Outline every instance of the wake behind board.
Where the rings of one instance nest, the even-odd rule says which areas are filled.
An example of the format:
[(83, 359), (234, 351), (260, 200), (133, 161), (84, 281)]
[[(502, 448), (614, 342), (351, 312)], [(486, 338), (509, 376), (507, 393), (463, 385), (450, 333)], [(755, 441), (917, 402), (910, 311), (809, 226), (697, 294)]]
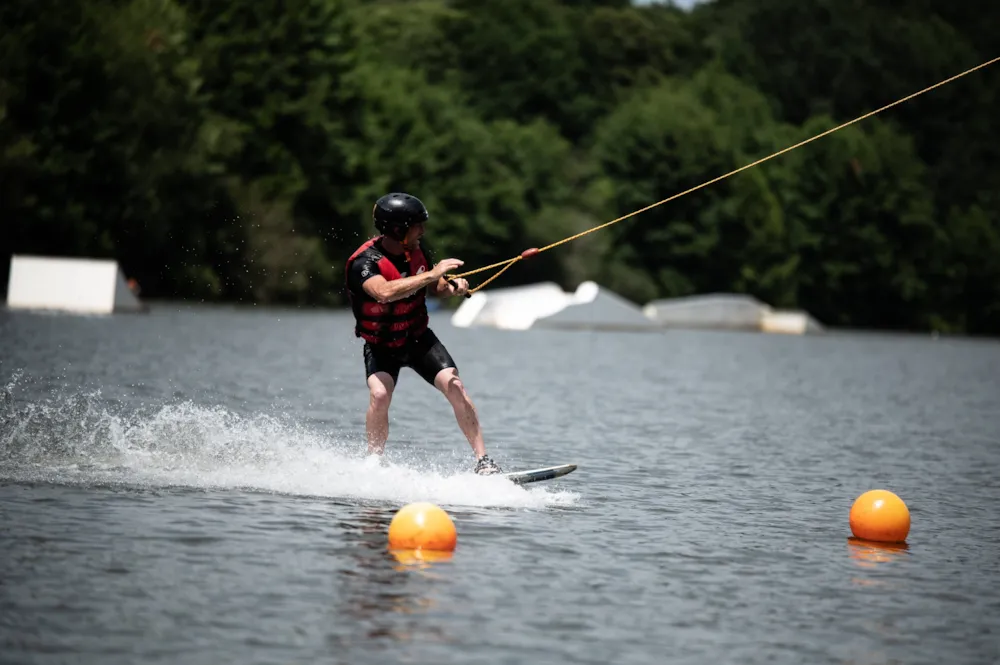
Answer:
[(564, 464), (553, 466), (505, 473), (501, 476), (517, 484), (525, 484), (557, 478), (568, 474), (576, 470), (577, 464)]

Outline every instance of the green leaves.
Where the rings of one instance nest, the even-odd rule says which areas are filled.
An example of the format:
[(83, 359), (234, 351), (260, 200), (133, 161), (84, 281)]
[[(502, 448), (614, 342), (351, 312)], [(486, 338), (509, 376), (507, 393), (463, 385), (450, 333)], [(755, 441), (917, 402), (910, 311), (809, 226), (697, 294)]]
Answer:
[(470, 270), (545, 246), (681, 193), (693, 191), (513, 267), (494, 286), (554, 279), (569, 289), (590, 278), (641, 303), (656, 298), (714, 291), (747, 292), (775, 306), (805, 308), (827, 324), (979, 332), (1000, 332), (1000, 278), (994, 258), (1000, 249), (1000, 145), (995, 118), (1000, 66), (992, 67), (716, 183), (700, 185), (996, 55), (988, 20), (996, 11), (928, 0), (903, 9), (859, 1), (719, 0), (689, 12), (655, 3), (548, 0), (11, 0), (0, 8), (0, 113), (0, 257), (13, 251), (116, 256), (148, 295), (341, 305), (342, 268), (348, 253), (373, 234), (371, 207), (376, 197), (395, 189), (422, 197), (431, 213), (428, 239), (437, 257), (458, 256)]
[[(787, 157), (798, 175), (795, 195), (786, 199), (786, 212), (806, 221), (806, 228), (818, 239), (801, 248), (802, 266), (799, 296), (803, 302), (810, 302), (816, 315), (834, 324), (880, 327), (899, 327), (911, 313), (929, 305), (927, 257), (936, 251), (937, 241), (932, 197), (928, 189), (925, 170), (916, 155), (911, 139), (877, 118), (865, 125), (852, 125), (808, 145)], [(816, 118), (802, 127), (802, 138), (820, 133), (834, 124), (830, 118)]]
[(593, 154), (614, 185), (617, 211), (622, 214), (680, 195), (609, 230), (620, 241), (641, 250), (636, 259), (654, 276), (669, 267), (668, 279), (660, 284), (659, 297), (685, 295), (691, 292), (753, 286), (745, 281), (765, 272), (767, 268), (740, 266), (740, 262), (756, 263), (762, 257), (745, 253), (757, 243), (762, 251), (783, 242), (785, 231), (779, 205), (767, 175), (775, 169), (762, 167), (756, 172), (745, 172), (703, 188), (699, 186), (765, 155), (753, 153), (763, 150), (771, 153), (781, 130), (770, 117), (763, 100), (751, 89), (724, 74), (705, 71), (690, 79), (670, 79), (658, 87), (637, 93), (597, 128)]

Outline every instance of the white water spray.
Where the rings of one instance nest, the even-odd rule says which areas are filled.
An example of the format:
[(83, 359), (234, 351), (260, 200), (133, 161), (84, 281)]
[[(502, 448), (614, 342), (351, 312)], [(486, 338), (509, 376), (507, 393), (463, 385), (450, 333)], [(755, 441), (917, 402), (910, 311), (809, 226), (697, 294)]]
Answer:
[(430, 501), (443, 505), (541, 508), (574, 504), (578, 494), (544, 487), (522, 488), (501, 478), (476, 476), (466, 465), (416, 466), (407, 461), (365, 460), (364, 445), (319, 433), (289, 421), (266, 415), (243, 416), (220, 407), (208, 407), (186, 402), (154, 406), (143, 411), (128, 410), (101, 398), (100, 393), (53, 395), (47, 399), (17, 402), (11, 395), (14, 383), (8, 385), (0, 402), (0, 478), (18, 481), (68, 483), (84, 485), (110, 484), (140, 488), (181, 486), (192, 488), (245, 490), (398, 504), (413, 501)]

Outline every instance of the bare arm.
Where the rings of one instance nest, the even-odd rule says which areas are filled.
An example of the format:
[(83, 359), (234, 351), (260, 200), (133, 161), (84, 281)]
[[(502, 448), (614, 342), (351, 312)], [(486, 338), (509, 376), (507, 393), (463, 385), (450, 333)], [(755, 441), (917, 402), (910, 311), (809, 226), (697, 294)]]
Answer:
[(441, 278), (430, 271), (416, 275), (390, 281), (379, 275), (373, 276), (365, 281), (362, 287), (367, 294), (382, 304), (405, 298), (421, 289), (437, 283)]
[(379, 275), (368, 278), (361, 286), (367, 294), (382, 304), (405, 298), (423, 288), (432, 288), (436, 291), (447, 291), (450, 287), (442, 277), (448, 272), (462, 265), (462, 261), (454, 259), (445, 259), (435, 266), (432, 270), (416, 275), (390, 281)]

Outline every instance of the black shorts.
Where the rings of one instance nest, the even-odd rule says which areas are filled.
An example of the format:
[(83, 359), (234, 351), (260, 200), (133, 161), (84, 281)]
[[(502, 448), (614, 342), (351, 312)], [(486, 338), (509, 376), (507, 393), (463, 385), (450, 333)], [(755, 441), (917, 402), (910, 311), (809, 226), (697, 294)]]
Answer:
[(428, 329), (419, 337), (410, 341), (404, 346), (398, 349), (391, 349), (366, 342), (364, 346), (364, 356), (366, 371), (366, 379), (376, 372), (386, 372), (392, 377), (394, 384), (398, 382), (399, 371), (404, 366), (408, 366), (418, 373), (425, 381), (432, 385), (437, 374), (443, 369), (457, 367), (450, 354), (432, 330)]

